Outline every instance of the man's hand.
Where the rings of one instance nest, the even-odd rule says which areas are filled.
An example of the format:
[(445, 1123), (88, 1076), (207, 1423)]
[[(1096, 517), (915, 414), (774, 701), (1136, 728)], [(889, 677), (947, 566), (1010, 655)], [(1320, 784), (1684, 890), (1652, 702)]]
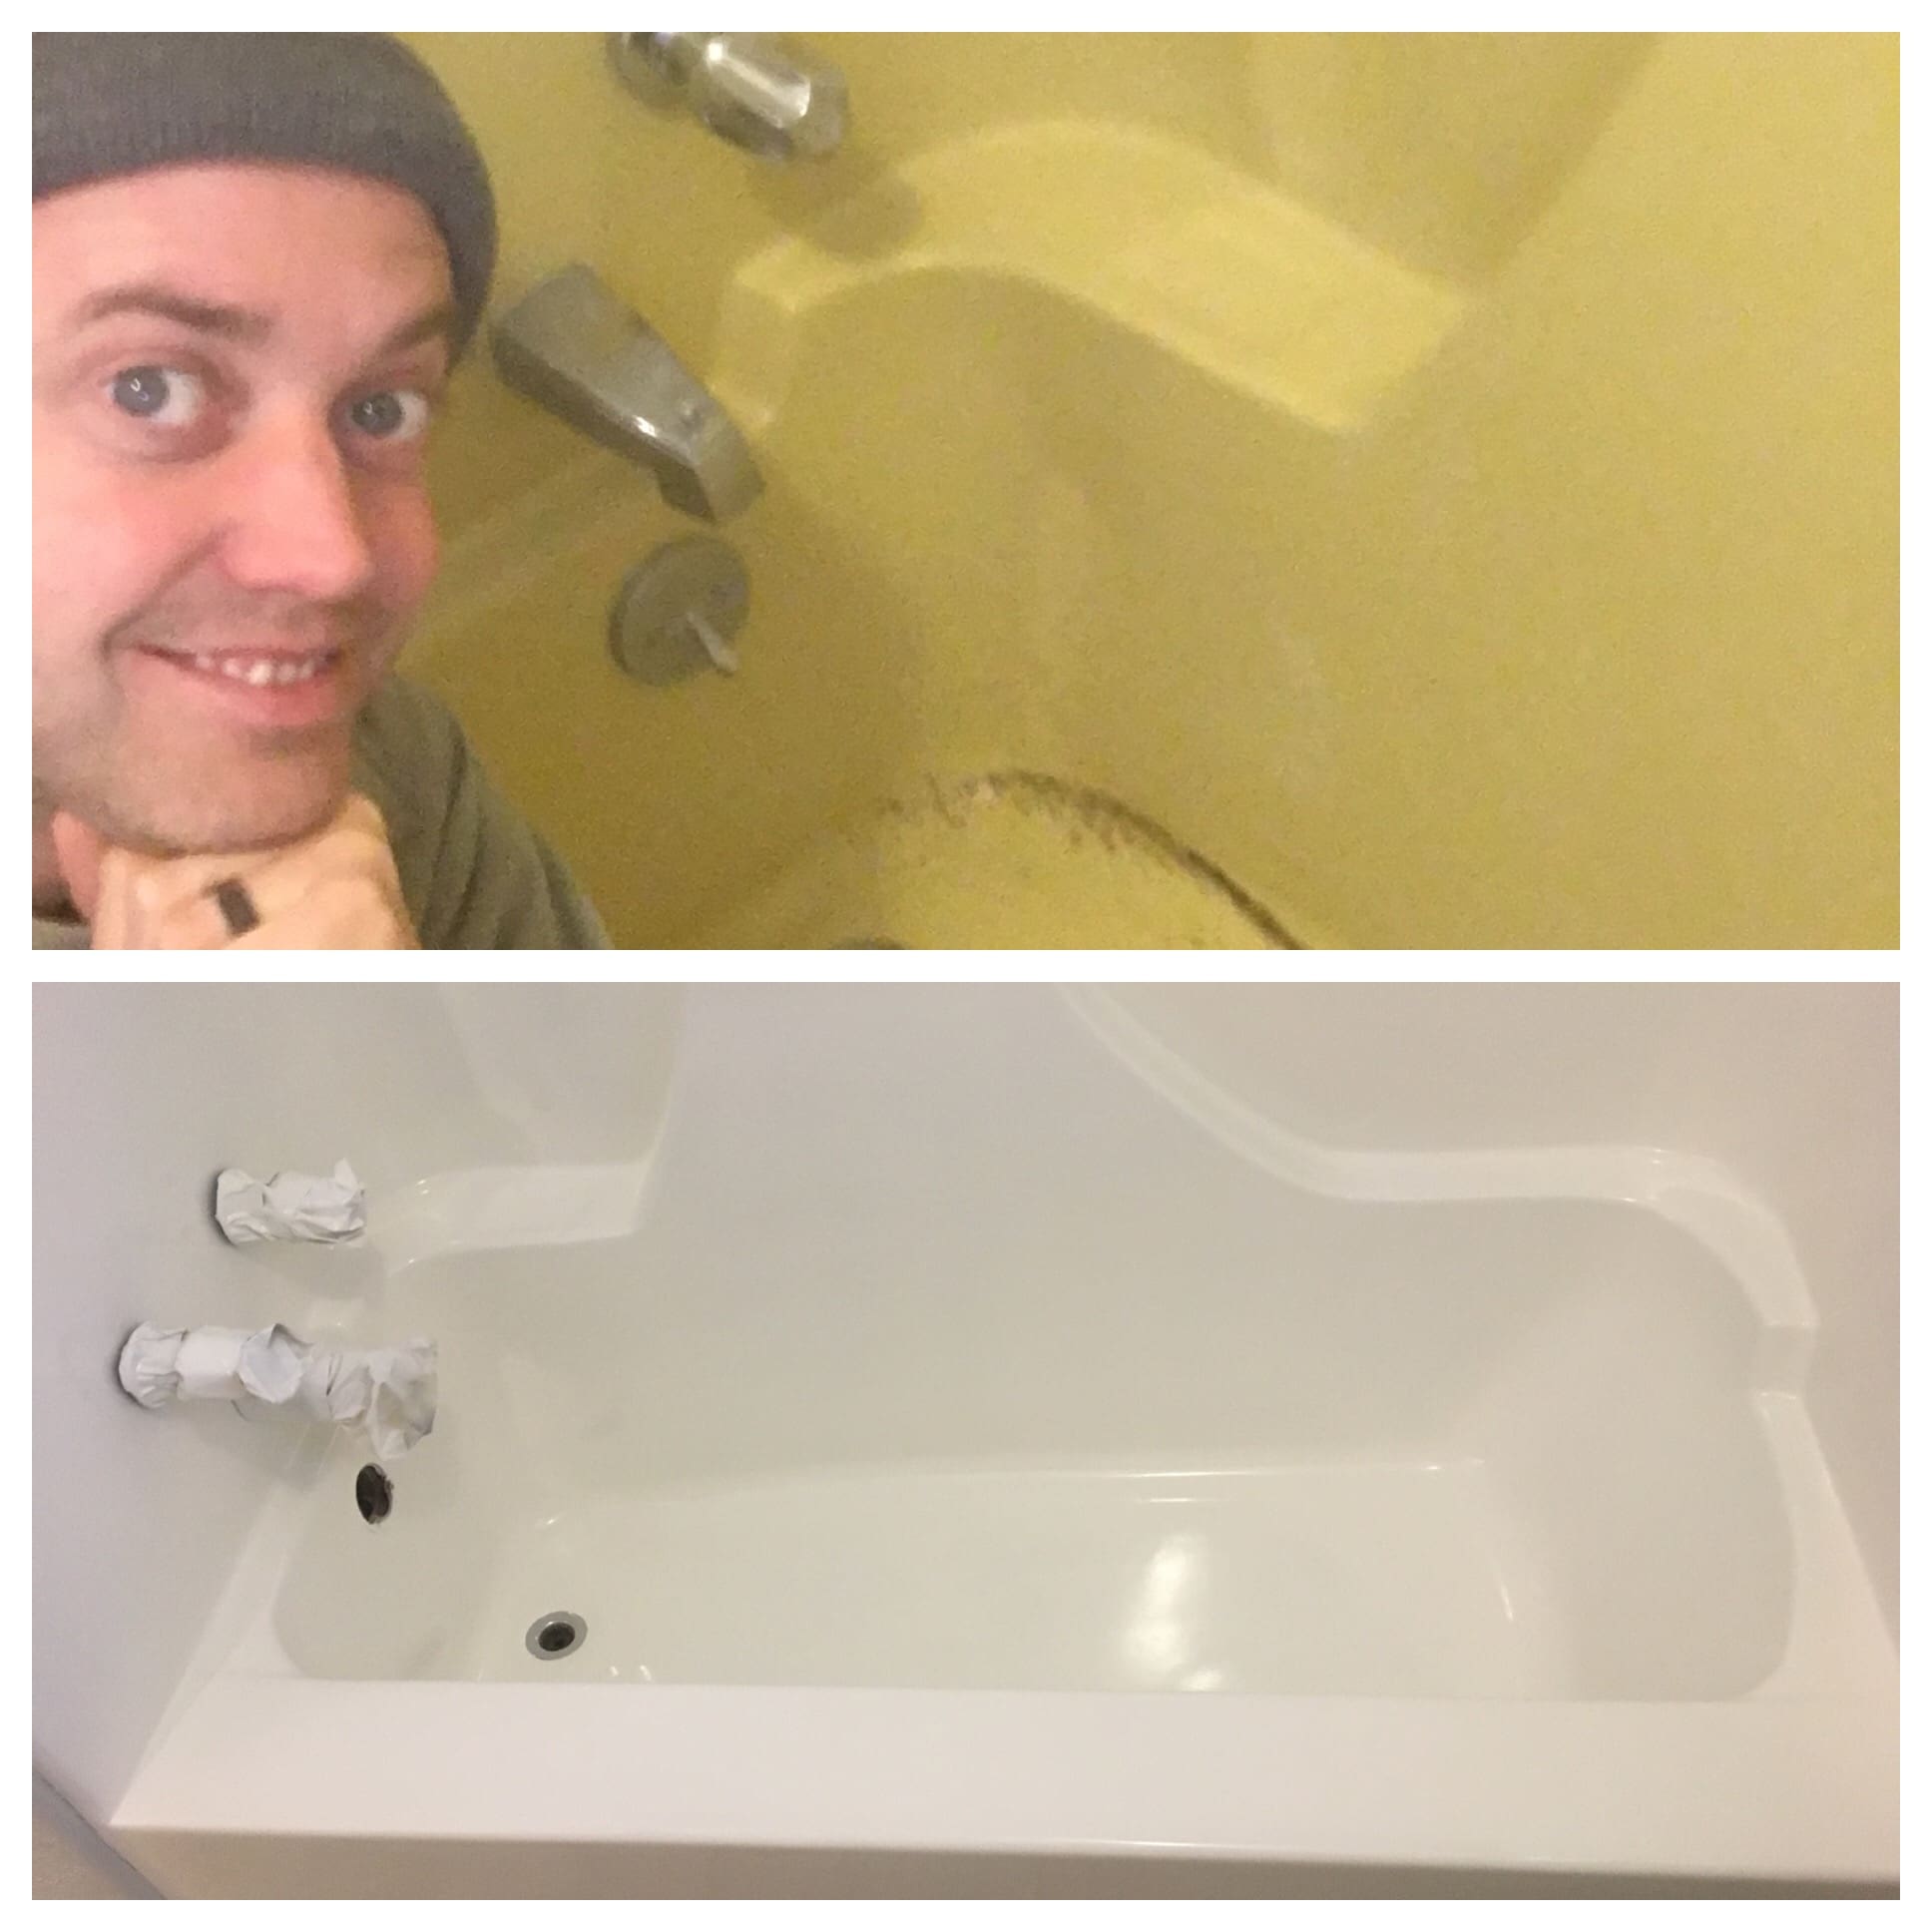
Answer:
[[(352, 793), (332, 820), (310, 836), (287, 845), (238, 853), (156, 858), (111, 845), (89, 826), (63, 812), (52, 819), (53, 841), (76, 908), (89, 923), (94, 949), (388, 949), (417, 947), (380, 812), (368, 798)], [(252, 901), (259, 923), (238, 938), (211, 891), (220, 881), (240, 880)]]

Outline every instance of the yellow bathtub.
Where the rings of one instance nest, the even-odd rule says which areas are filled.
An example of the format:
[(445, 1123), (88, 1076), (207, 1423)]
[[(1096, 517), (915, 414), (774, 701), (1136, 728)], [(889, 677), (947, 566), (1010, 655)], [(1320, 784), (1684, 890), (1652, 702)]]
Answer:
[(822, 35), (811, 44), (850, 78), (854, 133), (828, 162), (763, 164), (616, 85), (599, 35), (408, 35), (447, 82), (490, 156), (504, 227), (499, 308), (565, 261), (585, 260), (660, 329), (749, 435), (767, 491), (724, 527), (751, 581), (739, 674), (651, 689), (623, 676), (605, 646), (612, 598), (637, 561), (697, 527), (661, 502), (649, 477), (508, 392), (481, 349), (461, 373), (434, 461), (446, 563), (404, 666), (450, 698), (500, 780), (559, 844), (624, 944), (643, 946), (1884, 946), (1897, 944), (1897, 40), (1891, 36)]

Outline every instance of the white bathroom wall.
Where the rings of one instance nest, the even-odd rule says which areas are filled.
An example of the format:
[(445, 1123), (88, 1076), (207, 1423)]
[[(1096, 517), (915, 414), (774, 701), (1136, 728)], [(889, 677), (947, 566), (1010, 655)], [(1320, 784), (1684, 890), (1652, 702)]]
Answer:
[(1629, 1142), (1705, 1155), (1727, 1165), (1783, 1217), (1806, 1271), (1821, 1323), (1806, 1401), (1879, 1598), (1897, 1638), (1899, 1513), (1898, 1003), (1895, 985), (1577, 984), (1133, 986), (1095, 989), (1227, 1092), (1299, 1133), (1338, 1148), (1464, 1148), (1535, 1143)]
[[(465, 1165), (627, 1158), (642, 1151), (661, 1111), (676, 993), (628, 987), (60, 984), (35, 989), (34, 1558), (35, 1768), (88, 1819), (109, 1816), (184, 1670), (242, 1541), (298, 1444), (285, 1424), (246, 1424), (224, 1404), (145, 1413), (120, 1392), (113, 1369), (121, 1342), (138, 1321), (251, 1327), (282, 1319), (299, 1330), (317, 1295), (353, 1280), (356, 1250), (230, 1248), (211, 1220), (212, 1179), (222, 1167), (325, 1169), (346, 1155), (372, 1194)], [(355, 1296), (337, 1312), (355, 1326)]]

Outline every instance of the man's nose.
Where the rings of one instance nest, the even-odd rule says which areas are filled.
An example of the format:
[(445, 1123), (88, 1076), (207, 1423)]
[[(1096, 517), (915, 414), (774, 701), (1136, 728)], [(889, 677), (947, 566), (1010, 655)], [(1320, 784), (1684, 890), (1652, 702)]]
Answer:
[(340, 600), (365, 588), (374, 573), (375, 553), (367, 529), (368, 506), (358, 501), (351, 472), (328, 424), (292, 411), (277, 420), (257, 422), (222, 469), (228, 497), (222, 508), (228, 532), (223, 554), (228, 572), (237, 583), (250, 589), (285, 591), (311, 601)]

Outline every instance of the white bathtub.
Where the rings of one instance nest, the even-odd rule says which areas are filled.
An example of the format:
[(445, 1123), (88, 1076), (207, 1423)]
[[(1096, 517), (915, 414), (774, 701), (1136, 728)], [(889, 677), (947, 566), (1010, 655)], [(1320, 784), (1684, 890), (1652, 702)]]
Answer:
[[(588, 1895), (705, 1892), (1675, 1889), (1702, 1883), (1881, 1888), (1897, 1881), (1897, 1659), (1806, 1411), (1813, 1299), (1778, 1216), (1709, 1157), (1617, 1146), (1332, 1149), (1234, 1099), (1101, 993), (884, 986), (699, 989), (689, 999), (653, 1144), (636, 1162), (499, 1168), (376, 1193), (358, 1311), (318, 1296), (310, 1326), (442, 1342), (442, 1410), (433, 1436), (392, 1465), (394, 1514), (372, 1529), (353, 1507), (354, 1446), (310, 1441), (254, 1531), (208, 1636), (107, 1833), (165, 1892), (195, 1895)], [(525, 1633), (553, 1611), (585, 1620), (578, 1649), (539, 1659)]]

